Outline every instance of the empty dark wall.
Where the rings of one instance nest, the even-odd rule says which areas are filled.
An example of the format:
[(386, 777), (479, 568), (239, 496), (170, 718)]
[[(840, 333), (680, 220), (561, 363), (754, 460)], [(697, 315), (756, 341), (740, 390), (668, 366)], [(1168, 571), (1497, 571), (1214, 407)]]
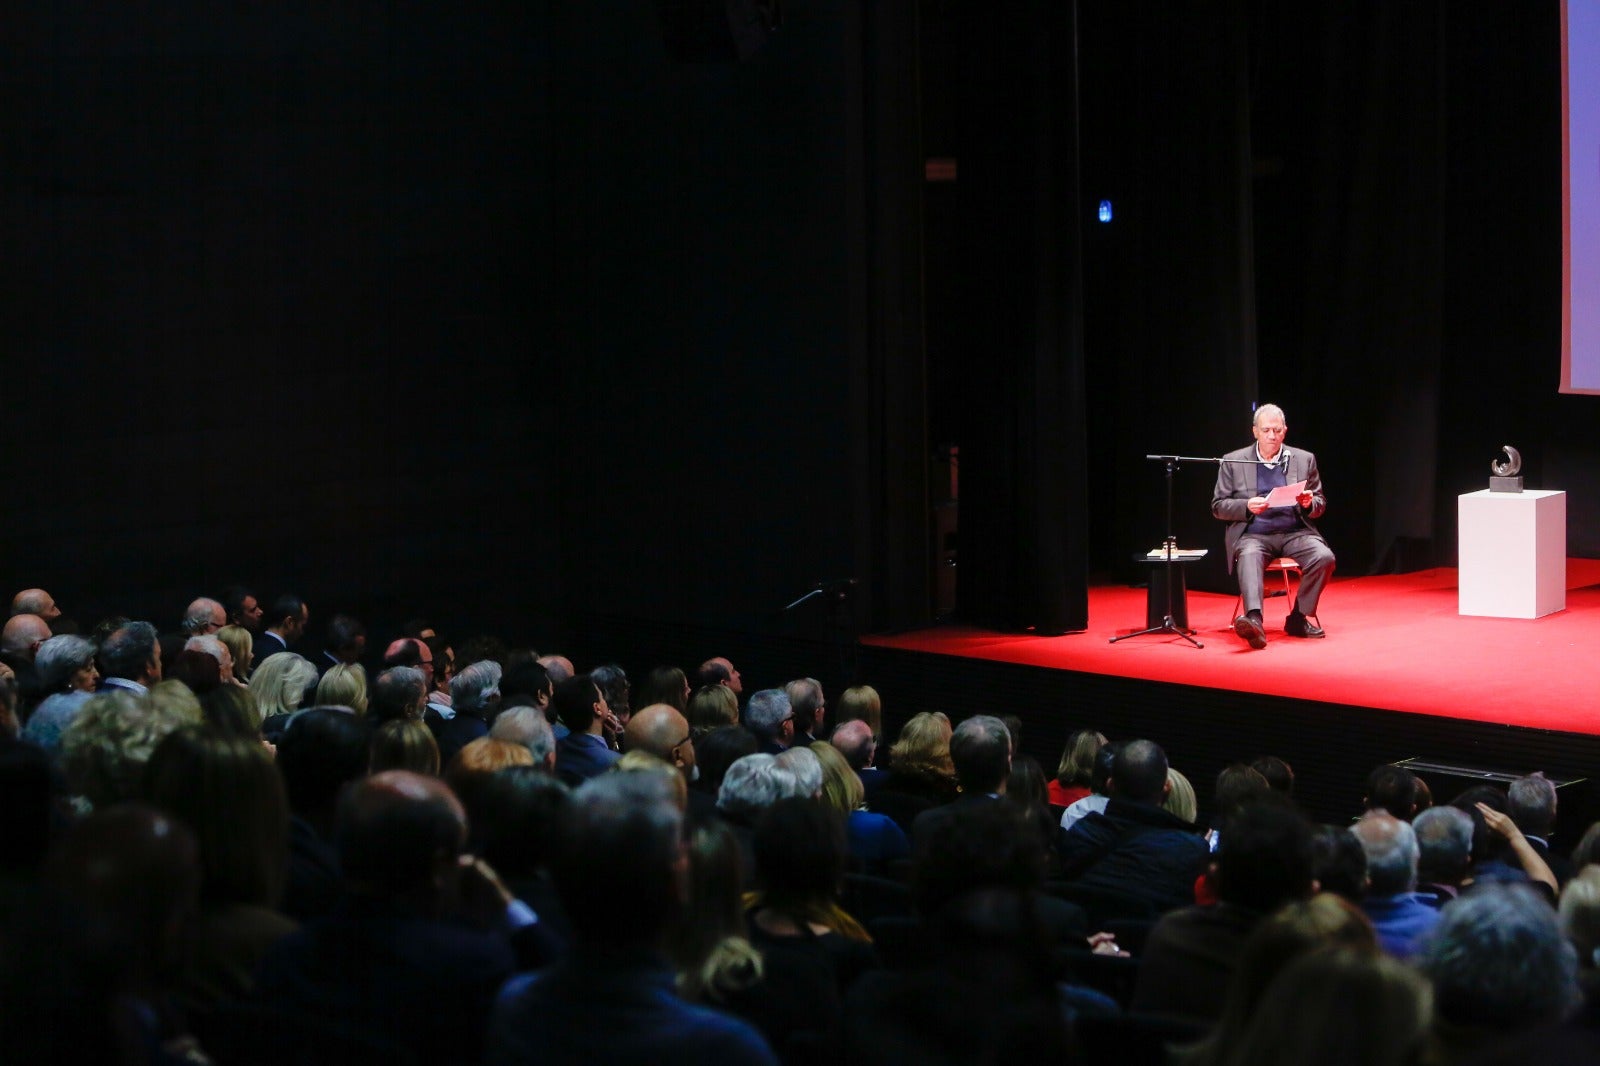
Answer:
[(559, 304), (565, 548), (574, 610), (763, 625), (820, 577), (856, 576), (855, 526), (866, 518), (854, 495), (850, 263), (849, 89), (846, 3), (796, 4), (782, 30), (750, 64), (680, 65), (667, 58), (652, 5), (562, 5), (555, 36), (552, 284)]

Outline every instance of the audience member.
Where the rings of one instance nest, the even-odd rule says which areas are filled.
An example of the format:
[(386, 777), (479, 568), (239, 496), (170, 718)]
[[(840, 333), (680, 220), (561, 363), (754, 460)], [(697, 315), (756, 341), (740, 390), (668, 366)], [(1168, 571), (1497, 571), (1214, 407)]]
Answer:
[(84, 706), (62, 736), (60, 764), (70, 792), (87, 808), (97, 810), (138, 797), (141, 777), (153, 750), (168, 734), (183, 726), (200, 724), (198, 705), (191, 716), (172, 710), (168, 704), (150, 699), (137, 699), (120, 690), (95, 694)]
[(370, 734), (367, 725), (348, 711), (336, 708), (311, 708), (296, 717), (277, 744), (276, 763), (283, 780), (291, 814), (289, 829), (289, 869), (282, 910), (303, 923), (330, 912), (341, 897), (343, 890), (334, 843), (338, 799), (347, 786), (365, 776), (369, 761)]
[(556, 769), (562, 780), (574, 787), (605, 772), (620, 758), (620, 754), (610, 747), (605, 738), (607, 732), (617, 732), (616, 723), (599, 688), (584, 674), (556, 683), (554, 706), (570, 733), (558, 741)]
[(187, 608), (180, 623), (180, 630), (187, 636), (203, 636), (213, 634), (228, 624), (228, 617), (223, 604), (216, 600), (205, 597), (199, 597), (192, 601)]
[(1565, 884), (1576, 872), (1570, 860), (1551, 849), (1550, 841), (1556, 826), (1558, 806), (1558, 795), (1554, 784), (1542, 773), (1536, 773), (1513, 780), (1507, 788), (1507, 813), (1516, 824), (1534, 850), (1549, 866), (1560, 884)]
[(882, 700), (876, 689), (869, 685), (861, 685), (846, 689), (837, 702), (835, 718), (836, 725), (858, 720), (866, 723), (876, 741), (883, 737), (882, 716)]
[(756, 692), (750, 698), (745, 709), (745, 725), (758, 740), (762, 752), (775, 755), (786, 749), (795, 741), (795, 715), (787, 693), (781, 689), (765, 689)]
[(389, 770), (406, 770), (428, 776), (438, 776), (441, 770), (438, 746), (430, 730), (418, 719), (402, 719), (383, 720), (373, 731), (370, 747), (369, 772), (374, 774)]
[(1408, 959), (1416, 953), (1420, 942), (1439, 920), (1439, 910), (1417, 894), (1419, 851), (1413, 827), (1378, 808), (1369, 812), (1350, 829), (1361, 843), (1367, 856), (1368, 891), (1360, 905), (1373, 924), (1384, 950), (1401, 959)]
[(41, 644), (35, 658), (35, 668), (39, 689), (45, 696), (32, 711), (22, 732), (23, 738), (53, 754), (59, 750), (61, 735), (95, 691), (100, 677), (95, 661), (96, 648), (92, 641), (77, 636), (63, 635), (49, 638)]
[(155, 629), (150, 623), (136, 621), (127, 623), (115, 629), (99, 644), (99, 658), (101, 678), (100, 689), (120, 689), (137, 696), (144, 696), (150, 686), (162, 680), (159, 638)]
[(963, 721), (954, 731), (949, 742), (949, 750), (961, 795), (949, 803), (931, 808), (917, 815), (910, 835), (918, 848), (924, 846), (925, 839), (942, 831), (956, 812), (967, 807), (997, 801), (1004, 793), (1012, 762), (1011, 734), (1000, 719), (986, 715), (977, 715)]
[(1076, 823), (1091, 813), (1104, 813), (1109, 802), (1110, 782), (1116, 756), (1122, 747), (1122, 742), (1106, 742), (1096, 751), (1090, 777), (1090, 794), (1074, 801), (1062, 812), (1059, 827), (1062, 831), (1070, 830)]
[(257, 978), (261, 999), (271, 1007), (336, 1023), (419, 1061), (435, 1063), (478, 1063), (482, 1056), (484, 1035), (494, 994), (514, 969), (514, 956), (503, 935), (475, 930), (457, 917), (487, 895), (504, 915), (506, 903), (482, 884), (484, 873), (463, 860), (468, 828), (463, 806), (440, 780), (402, 771), (389, 771), (354, 783), (338, 803), (338, 858), (349, 896), (328, 915), (279, 941), (264, 959)]
[(342, 706), (350, 708), (357, 716), (366, 715), (369, 706), (366, 670), (358, 663), (340, 663), (332, 666), (324, 672), (316, 687), (315, 704), (319, 706)]
[(826, 703), (822, 685), (815, 678), (801, 678), (787, 683), (784, 690), (789, 700), (794, 717), (792, 746), (809, 745), (826, 735), (824, 724)]
[(435, 730), (442, 762), (447, 768), (457, 753), (470, 743), (487, 736), (490, 724), (499, 707), (502, 670), (500, 664), (493, 660), (481, 660), (464, 667), (451, 681), (451, 702), (452, 716), (442, 721)]
[(254, 669), (273, 654), (292, 650), (304, 634), (310, 618), (308, 605), (297, 595), (286, 593), (277, 598), (264, 618), (271, 621), (256, 640)]
[(254, 638), (250, 630), (238, 625), (229, 625), (218, 631), (214, 636), (228, 649), (232, 663), (232, 677), (237, 684), (248, 684), (254, 660)]
[(1095, 755), (1107, 741), (1103, 735), (1093, 729), (1079, 729), (1070, 734), (1061, 754), (1055, 777), (1047, 784), (1050, 805), (1063, 809), (1091, 794), (1091, 784)]
[(309, 661), (294, 653), (282, 652), (256, 662), (249, 686), (263, 718), (262, 725), (263, 733), (271, 739), (282, 734), (307, 698), (308, 693), (314, 694), (319, 678), (317, 670)]
[(1111, 794), (1105, 813), (1091, 813), (1059, 837), (1064, 875), (1087, 887), (1117, 892), (1146, 901), (1159, 913), (1174, 910), (1194, 900), (1194, 882), (1207, 866), (1208, 850), (1205, 840), (1194, 827), (1160, 808), (1168, 789), (1166, 755), (1155, 742), (1137, 739), (1124, 745), (1115, 757), (1110, 784)]
[(1434, 906), (1440, 906), (1457, 897), (1463, 885), (1470, 876), (1472, 859), (1473, 820), (1467, 813), (1455, 807), (1447, 806), (1432, 807), (1418, 815), (1412, 823), (1418, 846), (1418, 892), (1431, 900)]
[(690, 693), (689, 681), (682, 670), (672, 666), (656, 666), (648, 672), (637, 693), (637, 700), (642, 707), (663, 702), (682, 713), (686, 712)]
[(715, 657), (702, 662), (697, 672), (697, 685), (719, 684), (728, 687), (736, 697), (742, 694), (743, 690), (741, 674), (726, 657)]
[(423, 722), (427, 696), (425, 676), (419, 668), (398, 666), (386, 669), (379, 674), (373, 683), (369, 698), (368, 715), (373, 723), (407, 720)]
[(920, 712), (905, 723), (895, 744), (891, 747), (889, 771), (874, 799), (876, 809), (890, 817), (909, 835), (916, 817), (924, 811), (951, 801), (959, 795), (954, 767), (951, 760), (950, 745), (953, 730), (948, 717), (940, 712)]
[(556, 763), (556, 740), (552, 729), (542, 710), (535, 706), (521, 705), (502, 710), (491, 727), (489, 736), (522, 745), (530, 752), (535, 766), (544, 772), (554, 775)]
[(674, 973), (657, 952), (685, 905), (686, 888), (683, 821), (665, 784), (651, 775), (605, 774), (586, 782), (573, 796), (572, 808), (560, 831), (551, 870), (576, 938), (569, 956), (545, 971), (516, 977), (500, 991), (489, 1041), (488, 1061), (492, 1065), (646, 1061), (671, 1066), (715, 1062), (725, 1066), (777, 1062), (761, 1036), (746, 1023), (672, 996)]
[(892, 865), (910, 857), (910, 842), (898, 825), (887, 817), (864, 809), (864, 789), (858, 776), (840, 752), (830, 743), (818, 741), (810, 745), (823, 771), (822, 793), (824, 802), (846, 820), (847, 850), (851, 868), (857, 872), (882, 875), (889, 872)]

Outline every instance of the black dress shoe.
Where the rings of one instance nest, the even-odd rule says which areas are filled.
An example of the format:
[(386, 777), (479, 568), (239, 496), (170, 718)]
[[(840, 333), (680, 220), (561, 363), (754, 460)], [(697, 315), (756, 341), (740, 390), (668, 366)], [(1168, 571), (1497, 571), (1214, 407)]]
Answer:
[(1237, 617), (1234, 623), (1234, 632), (1249, 644), (1251, 648), (1259, 650), (1265, 648), (1267, 642), (1263, 624), (1247, 614)]
[(1285, 623), (1285, 633), (1293, 637), (1320, 639), (1325, 636), (1324, 629), (1309, 620), (1305, 615), (1295, 612), (1288, 616)]

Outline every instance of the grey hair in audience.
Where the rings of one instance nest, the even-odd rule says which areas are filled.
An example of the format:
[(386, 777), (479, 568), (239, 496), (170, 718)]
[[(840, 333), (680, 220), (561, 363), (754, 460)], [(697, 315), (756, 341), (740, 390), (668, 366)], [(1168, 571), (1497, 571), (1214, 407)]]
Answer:
[(100, 648), (100, 660), (105, 676), (134, 680), (142, 677), (149, 662), (158, 656), (158, 634), (154, 626), (147, 622), (132, 621), (110, 632)]
[(481, 660), (466, 667), (452, 678), (450, 684), (452, 706), (459, 712), (472, 712), (480, 710), (498, 697), (502, 671), (500, 664), (491, 660)]
[(815, 723), (815, 713), (825, 700), (821, 683), (812, 678), (802, 678), (788, 682), (785, 688), (795, 715), (798, 733), (803, 726), (808, 733)]
[(213, 635), (197, 635), (189, 638), (186, 642), (183, 651), (199, 651), (211, 656), (221, 664), (226, 649), (220, 639)]
[(1506, 1032), (1521, 1031), (1562, 1020), (1579, 1005), (1576, 950), (1563, 938), (1555, 910), (1531, 889), (1522, 885), (1484, 884), (1468, 892), (1442, 910), (1439, 923), (1424, 942), (1416, 965), (1434, 983), (1437, 1015), (1453, 1025)]
[(1554, 785), (1542, 772), (1515, 779), (1507, 789), (1507, 813), (1523, 833), (1530, 836), (1548, 837), (1555, 824), (1557, 809), (1557, 793)]
[(764, 689), (753, 694), (748, 701), (745, 714), (745, 725), (759, 738), (772, 739), (781, 735), (783, 722), (793, 715), (790, 699), (783, 689)]
[(181, 628), (184, 633), (194, 634), (211, 626), (215, 621), (215, 612), (221, 611), (226, 618), (226, 611), (217, 600), (202, 597), (196, 599), (189, 605), (181, 622)]
[(36, 654), (35, 667), (41, 692), (52, 693), (63, 688), (75, 673), (90, 664), (94, 659), (97, 649), (91, 640), (75, 635), (62, 635), (49, 638), (40, 645)]
[(792, 772), (796, 779), (798, 795), (804, 798), (813, 798), (819, 796), (823, 787), (824, 773), (819, 757), (808, 747), (802, 745), (788, 749), (775, 757), (776, 764)]
[(532, 755), (536, 766), (544, 766), (555, 745), (553, 730), (541, 709), (529, 706), (517, 706), (504, 711), (497, 717), (490, 731), (491, 737), (512, 742), (526, 747)]
[(1377, 896), (1390, 896), (1409, 891), (1415, 887), (1418, 867), (1419, 851), (1415, 832), (1410, 824), (1385, 813), (1368, 813), (1349, 830), (1361, 841), (1367, 860), (1370, 893)]
[(1470, 815), (1458, 808), (1448, 805), (1431, 807), (1417, 816), (1412, 824), (1419, 851), (1418, 880), (1428, 883), (1454, 883), (1465, 873), (1471, 854), (1474, 824)]
[(718, 794), (717, 807), (723, 814), (749, 820), (779, 800), (800, 795), (800, 785), (793, 770), (779, 765), (775, 756), (762, 752), (739, 758), (729, 766)]
[(420, 668), (409, 666), (398, 666), (382, 671), (374, 681), (369, 700), (369, 712), (376, 721), (383, 721), (421, 717), (427, 694), (426, 676)]

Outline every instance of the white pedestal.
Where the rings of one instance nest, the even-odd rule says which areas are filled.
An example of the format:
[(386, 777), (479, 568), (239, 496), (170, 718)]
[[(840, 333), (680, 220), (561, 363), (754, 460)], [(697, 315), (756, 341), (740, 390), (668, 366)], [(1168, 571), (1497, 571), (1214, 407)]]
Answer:
[(1459, 496), (1459, 615), (1533, 619), (1565, 609), (1566, 553), (1566, 492), (1557, 490), (1528, 490), (1521, 493), (1497, 493), (1484, 490)]

